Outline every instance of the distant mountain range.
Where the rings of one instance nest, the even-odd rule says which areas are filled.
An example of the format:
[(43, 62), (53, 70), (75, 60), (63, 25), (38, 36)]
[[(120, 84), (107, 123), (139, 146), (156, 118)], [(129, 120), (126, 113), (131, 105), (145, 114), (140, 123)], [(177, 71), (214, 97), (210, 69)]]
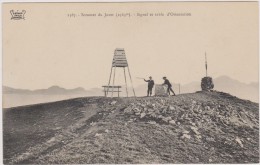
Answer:
[[(52, 86), (46, 89), (29, 90), (25, 89), (17, 89), (6, 86), (3, 86), (3, 97), (4, 101), (3, 102), (4, 107), (8, 107), (39, 103), (54, 101), (73, 98), (77, 97), (94, 96), (103, 96), (104, 94), (102, 88), (94, 88), (87, 90), (81, 87), (76, 88), (72, 89), (67, 89), (57, 86)], [(259, 82), (253, 82), (248, 84), (240, 82), (231, 78), (227, 76), (220, 76), (220, 77), (213, 79), (214, 85), (215, 85), (214, 90), (220, 91), (224, 92), (229, 93), (240, 98), (250, 100), (254, 102), (259, 102), (259, 95), (258, 97), (259, 89)], [(181, 84), (180, 92), (183, 93), (192, 93), (201, 90), (200, 85), (200, 81), (196, 81), (188, 84)], [(135, 87), (136, 96), (145, 96), (147, 89), (147, 84), (143, 84)], [(173, 89), (177, 95), (179, 92), (179, 88), (178, 84), (173, 84)], [(126, 96), (125, 87), (126, 86), (122, 86), (120, 96)], [(128, 89), (129, 95), (133, 95), (132, 89), (129, 86)], [(117, 94), (113, 95), (116, 96)]]
[(46, 89), (29, 90), (25, 89), (17, 89), (5, 86), (3, 86), (3, 106), (4, 108), (13, 107), (31, 104), (36, 104), (41, 103), (50, 102), (68, 99), (80, 97), (91, 96), (100, 96), (104, 95), (102, 89), (96, 88), (94, 88), (87, 90), (81, 87), (72, 89), (68, 89), (62, 88), (58, 86), (52, 86)]
[(68, 95), (81, 94), (85, 94), (95, 96), (99, 96), (101, 93), (102, 92), (101, 89), (97, 88), (93, 88), (89, 90), (85, 90), (84, 88), (80, 87), (72, 89), (67, 89), (57, 86), (52, 86), (46, 89), (39, 89), (35, 90), (21, 89), (12, 88), (7, 86), (3, 86), (3, 94), (16, 94), (39, 95)]

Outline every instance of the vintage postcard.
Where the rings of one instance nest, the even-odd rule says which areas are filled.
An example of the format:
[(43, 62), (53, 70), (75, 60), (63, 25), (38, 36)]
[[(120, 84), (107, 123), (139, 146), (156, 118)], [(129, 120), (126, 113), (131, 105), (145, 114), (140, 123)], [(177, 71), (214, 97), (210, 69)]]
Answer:
[(161, 164), (192, 163), (259, 163), (259, 83), (258, 79), (259, 53), (259, 15), (258, 2), (133, 2), (91, 3), (2, 3), (3, 59), (3, 121), (3, 164), (12, 164), (146, 164), (157, 163)]

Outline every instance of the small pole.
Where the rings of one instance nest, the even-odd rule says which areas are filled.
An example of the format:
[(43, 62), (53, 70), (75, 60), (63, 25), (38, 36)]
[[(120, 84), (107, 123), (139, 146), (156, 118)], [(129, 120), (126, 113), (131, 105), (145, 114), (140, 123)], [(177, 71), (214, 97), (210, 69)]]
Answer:
[(207, 56), (205, 51), (205, 62), (206, 74), (206, 78), (207, 76)]
[(118, 98), (119, 96), (119, 85), (118, 87)]

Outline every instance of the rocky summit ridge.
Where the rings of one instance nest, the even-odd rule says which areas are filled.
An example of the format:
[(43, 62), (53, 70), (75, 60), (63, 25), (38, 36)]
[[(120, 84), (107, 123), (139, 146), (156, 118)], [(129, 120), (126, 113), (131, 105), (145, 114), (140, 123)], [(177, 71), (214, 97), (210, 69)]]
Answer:
[[(226, 93), (214, 91), (212, 92), (200, 92), (167, 97), (108, 98), (100, 97), (93, 97), (81, 98), (31, 106), (14, 108), (4, 110), (4, 146), (7, 150), (4, 157), (5, 163), (52, 163), (56, 164), (85, 163), (255, 163), (259, 162), (259, 105), (250, 101), (240, 99)], [(21, 130), (12, 129), (11, 134), (7, 124), (12, 122), (12, 126), (19, 125), (23, 121), (27, 121), (27, 125), (23, 125), (24, 130), (23, 135), (28, 136), (41, 137), (41, 142), (31, 139), (31, 146), (27, 146), (22, 149), (17, 146), (11, 147), (9, 141), (13, 136), (21, 134)], [(19, 111), (25, 113), (29, 113), (21, 119), (14, 120), (14, 116)], [(30, 114), (35, 113), (36, 110), (38, 116), (30, 122)], [(26, 143), (26, 138), (17, 140), (21, 143)], [(40, 119), (42, 118), (48, 119), (48, 121)], [(37, 129), (39, 125), (42, 129)]]

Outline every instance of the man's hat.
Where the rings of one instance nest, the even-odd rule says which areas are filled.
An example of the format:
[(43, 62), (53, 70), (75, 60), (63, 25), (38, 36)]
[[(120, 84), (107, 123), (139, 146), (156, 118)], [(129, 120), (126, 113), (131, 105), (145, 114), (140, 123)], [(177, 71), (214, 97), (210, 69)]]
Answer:
[(153, 78), (151, 76), (148, 78)]
[(163, 79), (165, 78), (167, 77), (163, 77)]

